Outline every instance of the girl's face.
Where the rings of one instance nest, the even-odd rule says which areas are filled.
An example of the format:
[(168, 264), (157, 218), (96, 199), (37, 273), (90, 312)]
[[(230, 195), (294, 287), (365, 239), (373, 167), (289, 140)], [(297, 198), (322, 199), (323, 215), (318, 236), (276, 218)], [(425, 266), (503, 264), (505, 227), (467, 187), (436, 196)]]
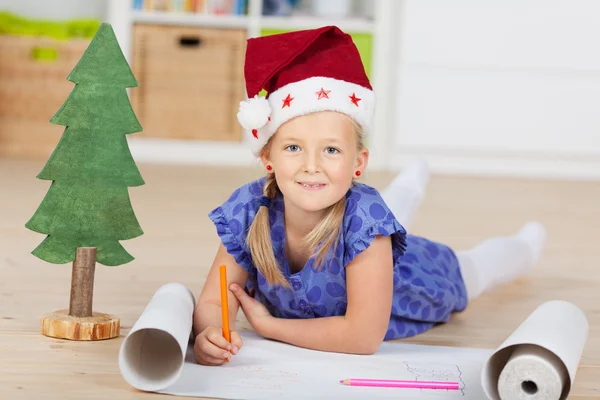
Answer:
[(363, 172), (367, 165), (368, 157), (368, 149), (357, 149), (354, 125), (346, 115), (331, 111), (324, 111), (297, 117), (283, 124), (272, 138), (268, 155), (262, 157), (263, 163), (272, 165), (278, 186), (288, 202), (305, 211), (317, 211), (322, 210), (338, 202), (347, 193), (357, 170)]

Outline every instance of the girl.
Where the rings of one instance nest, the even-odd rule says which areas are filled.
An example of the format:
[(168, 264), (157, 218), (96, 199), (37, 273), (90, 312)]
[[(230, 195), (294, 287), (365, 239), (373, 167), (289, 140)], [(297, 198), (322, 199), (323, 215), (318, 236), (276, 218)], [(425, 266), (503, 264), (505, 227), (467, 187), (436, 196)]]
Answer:
[[(240, 336), (234, 329), (229, 343), (222, 336), (218, 265), (228, 266), (230, 320), (234, 321), (240, 305), (254, 330), (264, 337), (315, 350), (361, 354), (371, 354), (377, 350), (382, 340), (410, 337), (449, 320), (452, 313), (464, 310), (468, 301), (496, 284), (512, 280), (529, 269), (537, 260), (545, 239), (545, 229), (536, 221), (526, 225), (513, 237), (493, 238), (468, 251), (455, 252), (448, 246), (408, 234), (406, 230), (425, 190), (428, 174), (422, 162), (411, 165), (380, 195), (377, 190), (357, 181), (367, 168), (369, 153), (364, 143), (370, 128), (374, 98), (358, 53), (350, 37), (334, 27), (249, 39), (247, 48), (245, 74), (249, 100), (241, 103), (238, 119), (247, 132), (253, 154), (259, 157), (268, 175), (234, 190), (229, 199), (210, 213), (221, 242), (194, 314), (195, 358), (202, 365), (219, 365), (243, 346)], [(268, 92), (267, 98), (256, 96), (262, 88)]]

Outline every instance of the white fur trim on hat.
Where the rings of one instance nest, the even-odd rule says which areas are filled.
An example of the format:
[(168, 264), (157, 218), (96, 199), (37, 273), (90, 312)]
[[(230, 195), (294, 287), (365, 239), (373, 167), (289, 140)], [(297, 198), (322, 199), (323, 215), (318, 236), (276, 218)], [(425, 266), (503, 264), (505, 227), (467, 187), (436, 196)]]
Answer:
[[(254, 111), (255, 115), (246, 119), (242, 118), (244, 124), (240, 119), (240, 124), (244, 127), (246, 138), (250, 144), (251, 151), (255, 156), (259, 156), (261, 150), (271, 137), (282, 124), (295, 117), (319, 111), (337, 111), (352, 117), (363, 129), (366, 136), (371, 128), (375, 98), (372, 90), (356, 84), (328, 77), (312, 77), (304, 80), (288, 84), (271, 93), (267, 100), (270, 107), (270, 119), (263, 126), (255, 127), (264, 121), (264, 109), (259, 107), (262, 111)], [(242, 108), (247, 106), (240, 105), (240, 113), (247, 115)], [(245, 122), (249, 120), (253, 121), (253, 126)]]

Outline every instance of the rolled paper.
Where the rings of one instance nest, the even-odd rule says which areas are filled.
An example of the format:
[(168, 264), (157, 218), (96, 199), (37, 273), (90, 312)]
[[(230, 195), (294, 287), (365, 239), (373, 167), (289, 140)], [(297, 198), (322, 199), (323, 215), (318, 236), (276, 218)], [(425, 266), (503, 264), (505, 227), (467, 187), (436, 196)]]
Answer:
[(188, 288), (178, 283), (168, 283), (158, 289), (133, 327), (121, 345), (119, 352), (119, 366), (122, 376), (131, 386), (144, 391), (154, 391), (164, 389), (177, 381), (181, 375), (192, 328), (194, 305), (194, 296)]
[(574, 304), (560, 300), (554, 300), (542, 304), (524, 321), (484, 363), (480, 381), (489, 400), (520, 399), (553, 399), (562, 400), (568, 397), (588, 334), (589, 326), (584, 313)]

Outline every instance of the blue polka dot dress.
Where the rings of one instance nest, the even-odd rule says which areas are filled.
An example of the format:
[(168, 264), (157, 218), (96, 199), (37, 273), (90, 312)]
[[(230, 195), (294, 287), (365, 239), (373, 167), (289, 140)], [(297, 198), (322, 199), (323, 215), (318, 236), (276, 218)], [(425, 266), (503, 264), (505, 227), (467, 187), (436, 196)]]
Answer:
[(448, 246), (408, 234), (391, 212), (376, 189), (358, 182), (346, 193), (346, 206), (341, 235), (338, 247), (329, 253), (321, 269), (317, 271), (311, 258), (298, 273), (291, 273), (285, 254), (284, 203), (281, 194), (271, 201), (269, 207), (269, 216), (274, 253), (292, 289), (269, 285), (264, 277), (253, 264), (250, 251), (246, 244), (247, 232), (260, 206), (265, 181), (264, 177), (241, 186), (220, 206), (211, 211), (209, 215), (223, 244), (239, 265), (250, 273), (246, 288), (255, 290), (255, 298), (264, 304), (273, 316), (284, 318), (311, 318), (344, 315), (347, 307), (345, 267), (373, 241), (376, 235), (390, 235), (393, 243), (394, 296), (386, 340), (408, 337), (424, 332), (436, 324), (448, 321), (452, 313), (464, 310), (467, 304), (466, 290), (455, 254)]

